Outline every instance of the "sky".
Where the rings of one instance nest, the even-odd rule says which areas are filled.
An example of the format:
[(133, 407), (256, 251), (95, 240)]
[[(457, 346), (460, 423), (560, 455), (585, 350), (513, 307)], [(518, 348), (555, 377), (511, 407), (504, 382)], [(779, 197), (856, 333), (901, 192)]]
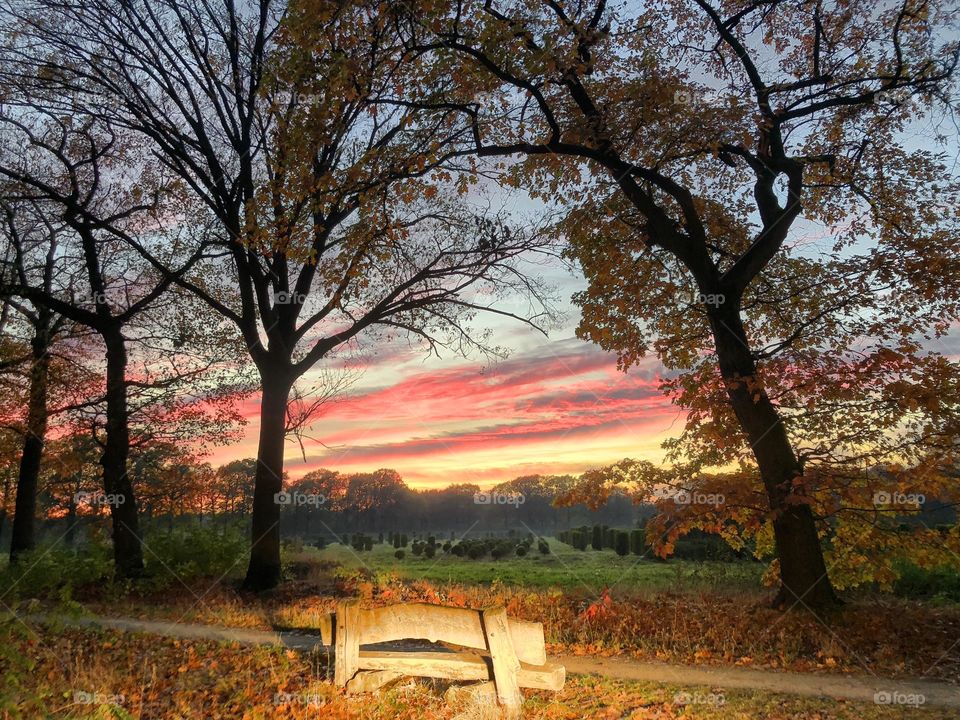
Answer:
[[(365, 361), (362, 376), (312, 424), (302, 450), (294, 440), (288, 443), (284, 468), (292, 480), (320, 467), (347, 473), (389, 468), (398, 471), (410, 487), (443, 487), (453, 483), (473, 483), (485, 488), (524, 474), (575, 474), (627, 458), (663, 462), (662, 442), (681, 433), (685, 417), (657, 388), (665, 370), (655, 357), (649, 357), (626, 373), (616, 370), (616, 356), (574, 336), (580, 313), (569, 298), (586, 283), (558, 263), (540, 268), (544, 278), (556, 288), (562, 322), (546, 336), (510, 319), (487, 316), (493, 343), (510, 349), (508, 358), (496, 362), (453, 356), (429, 357), (422, 348), (408, 348), (396, 342)], [(257, 455), (259, 396), (249, 398), (241, 410), (248, 420), (241, 441), (214, 450), (208, 460), (214, 465)], [(545, 208), (526, 196), (482, 183), (473, 199), (479, 208), (488, 202), (511, 213), (535, 216)], [(831, 233), (800, 220), (792, 235), (792, 242), (825, 242)], [(930, 342), (931, 349), (955, 359), (960, 356), (960, 331)], [(503, 308), (523, 314), (521, 306)], [(303, 385), (312, 384), (309, 373)]]
[[(546, 279), (558, 289), (562, 321), (546, 335), (510, 319), (493, 318), (485, 324), (493, 331), (493, 342), (511, 351), (505, 359), (489, 361), (482, 357), (430, 356), (421, 348), (400, 345), (382, 349), (365, 363), (357, 380), (312, 425), (304, 443), (305, 459), (297, 442), (289, 441), (284, 466), (292, 480), (320, 467), (347, 473), (393, 468), (413, 487), (424, 488), (467, 482), (486, 488), (524, 474), (576, 474), (629, 457), (657, 462), (663, 459), (662, 441), (681, 430), (684, 417), (657, 388), (663, 370), (654, 356), (626, 373), (616, 370), (616, 356), (574, 336), (579, 314), (568, 298), (583, 282), (558, 266), (544, 268)], [(252, 396), (241, 409), (248, 421), (241, 441), (214, 450), (208, 460), (216, 466), (237, 458), (257, 456), (259, 396)]]

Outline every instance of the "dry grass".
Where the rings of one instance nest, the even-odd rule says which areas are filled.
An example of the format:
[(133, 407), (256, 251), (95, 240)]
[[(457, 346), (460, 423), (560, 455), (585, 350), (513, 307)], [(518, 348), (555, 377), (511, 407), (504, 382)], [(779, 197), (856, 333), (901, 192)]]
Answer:
[[(21, 625), (0, 627), (0, 716), (2, 720), (46, 718), (134, 718), (138, 720), (185, 718), (264, 720), (268, 718), (358, 720), (393, 718), (400, 720), (491, 720), (490, 707), (461, 701), (449, 705), (443, 699), (451, 684), (405, 680), (381, 693), (360, 697), (346, 697), (331, 684), (326, 663), (313, 656), (270, 648), (249, 649), (231, 645), (177, 641), (147, 636), (72, 630), (46, 632), (43, 636), (31, 635)], [(688, 700), (678, 700), (678, 688), (653, 684), (606, 681), (593, 678), (573, 678), (560, 693), (525, 693), (524, 718), (531, 720), (580, 720), (584, 718), (648, 720), (675, 720), (679, 718), (798, 720), (871, 720), (908, 718), (913, 709), (793, 697), (753, 692), (726, 692), (716, 688), (685, 688)], [(929, 720), (946, 720), (955, 714), (926, 707), (923, 716)], [(689, 701), (690, 697), (721, 698), (722, 702)]]

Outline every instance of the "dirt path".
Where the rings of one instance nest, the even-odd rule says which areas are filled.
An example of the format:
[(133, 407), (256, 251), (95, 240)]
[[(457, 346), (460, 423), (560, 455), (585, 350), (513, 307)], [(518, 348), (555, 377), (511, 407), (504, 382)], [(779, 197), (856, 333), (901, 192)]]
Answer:
[[(685, 686), (707, 686), (713, 688), (757, 690), (766, 692), (859, 701), (875, 702), (875, 696), (886, 693), (886, 697), (924, 696), (923, 706), (960, 707), (960, 687), (932, 680), (901, 680), (862, 675), (834, 675), (769, 671), (735, 667), (691, 666), (643, 662), (621, 657), (607, 658), (562, 655), (550, 658), (566, 666), (568, 674), (586, 675), (595, 674), (610, 678)], [(327, 649), (318, 635), (288, 631), (265, 631), (125, 618), (87, 617), (73, 618), (58, 616), (54, 619), (41, 615), (27, 617), (30, 622), (41, 623), (56, 622), (67, 626), (103, 628), (129, 632), (139, 632), (184, 639), (230, 642), (252, 645), (281, 645), (299, 650)]]

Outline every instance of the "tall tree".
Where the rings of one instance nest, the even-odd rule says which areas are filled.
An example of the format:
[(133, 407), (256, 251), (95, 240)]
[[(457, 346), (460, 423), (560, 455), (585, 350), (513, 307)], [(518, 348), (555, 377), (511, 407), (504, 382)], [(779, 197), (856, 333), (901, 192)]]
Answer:
[[(3, 274), (2, 294), (19, 297), (96, 331), (105, 349), (105, 440), (102, 457), (104, 493), (124, 500), (111, 506), (115, 562), (119, 575), (131, 578), (142, 573), (143, 563), (136, 499), (126, 467), (129, 451), (128, 361), (128, 332), (135, 320), (152, 307), (174, 281), (175, 272), (185, 273), (206, 249), (202, 242), (173, 273), (156, 274), (130, 250), (124, 250), (123, 240), (145, 232), (160, 238), (168, 252), (176, 252), (176, 236), (158, 229), (157, 216), (172, 209), (157, 200), (164, 187), (142, 162), (142, 154), (112, 131), (90, 117), (65, 119), (44, 109), (32, 95), (22, 93), (23, 86), (7, 82), (7, 108), (0, 116), (0, 176), (5, 179), (6, 206), (19, 205), (18, 221), (43, 225), (58, 217), (64, 231), (46, 239), (57, 244), (56, 249), (21, 243), (18, 235), (9, 235), (11, 266), (31, 265), (27, 253), (47, 254), (63, 268), (82, 268), (85, 291), (68, 282), (48, 290), (42, 282), (8, 271)], [(69, 273), (57, 272), (54, 277), (71, 277)]]
[[(449, 150), (451, 120), (388, 102), (413, 84), (418, 70), (397, 42), (387, 8), (378, 2), (305, 1), (213, 6), (203, 1), (57, 2), (42, 0), (18, 5), (16, 45), (7, 53), (12, 73), (36, 78), (46, 103), (59, 97), (66, 112), (80, 105), (110, 124), (134, 129), (198, 201), (197, 215), (209, 217), (228, 261), (208, 264), (192, 278), (177, 278), (237, 327), (259, 372), (261, 385), (260, 431), (252, 519), (252, 550), (245, 585), (252, 590), (273, 587), (280, 579), (279, 507), (274, 500), (282, 485), (287, 407), (291, 387), (308, 369), (347, 344), (406, 335), (440, 348), (492, 350), (484, 336), (472, 332), (467, 321), (478, 311), (497, 311), (492, 301), (505, 292), (522, 292), (530, 301), (532, 317), (542, 312), (544, 289), (520, 272), (517, 259), (542, 246), (543, 237), (511, 231), (503, 221), (478, 218), (454, 198), (442, 198), (436, 183), (457, 181), (466, 192), (470, 175), (452, 176), (458, 169)], [(50, 54), (72, 58), (68, 67), (44, 74)], [(136, 243), (162, 272), (170, 268)]]
[[(397, 13), (410, 49), (434, 57), (433, 73), (422, 78), (438, 113), (459, 109), (473, 139), (464, 150), (485, 157), (516, 155), (527, 158), (512, 176), (571, 211), (561, 226), (590, 283), (575, 299), (584, 309), (580, 335), (618, 352), (624, 369), (653, 348), (668, 367), (685, 372), (677, 402), (691, 410), (678, 472), (744, 460), (759, 473), (779, 563), (780, 587), (775, 604), (829, 605), (837, 601), (818, 536), (829, 528), (817, 519), (809, 499), (818, 453), (798, 454), (798, 439), (812, 426), (791, 420), (781, 383), (788, 381), (790, 399), (818, 403), (816, 373), (830, 366), (834, 393), (850, 380), (854, 359), (870, 356), (903, 381), (910, 367), (881, 361), (884, 351), (932, 365), (912, 336), (915, 330), (943, 331), (943, 318), (957, 317), (957, 286), (946, 279), (957, 269), (956, 187), (935, 153), (906, 146), (902, 130), (916, 114), (914, 101), (945, 99), (953, 85), (958, 54), (951, 11), (921, 0), (849, 3), (667, 0), (643, 4), (461, 0), (452, 4), (422, 3)], [(838, 416), (820, 445), (836, 455), (856, 456), (847, 433), (876, 409), (850, 398), (850, 412)], [(946, 409), (922, 437), (943, 439), (953, 420)], [(818, 245), (801, 245), (801, 231), (818, 225), (829, 239)], [(892, 301), (881, 300), (892, 288), (902, 293)], [(883, 385), (877, 372), (867, 394)]]
[[(25, 417), (22, 428), (22, 444), (10, 548), (10, 562), (16, 562), (18, 555), (35, 547), (35, 518), (40, 467), (48, 426), (48, 390), (50, 382), (51, 351), (58, 335), (68, 327), (67, 319), (41, 303), (22, 302), (16, 297), (5, 297), (5, 303), (17, 311), (29, 330), (28, 386)], [(24, 224), (17, 214), (16, 208), (0, 197), (4, 220), (3, 226), (4, 248), (14, 250), (12, 267), (0, 266), (0, 272), (10, 272), (13, 283), (39, 286), (44, 294), (53, 294), (55, 283), (58, 229), (43, 218), (34, 218), (35, 222)], [(42, 251), (37, 266), (27, 264), (36, 259), (30, 247), (38, 244)]]

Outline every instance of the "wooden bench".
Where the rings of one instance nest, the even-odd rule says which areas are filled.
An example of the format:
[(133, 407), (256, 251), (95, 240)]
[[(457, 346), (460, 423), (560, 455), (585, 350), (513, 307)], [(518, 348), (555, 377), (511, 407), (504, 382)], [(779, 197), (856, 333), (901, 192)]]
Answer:
[[(542, 624), (508, 618), (503, 607), (495, 607), (480, 611), (427, 604), (403, 604), (363, 610), (356, 599), (338, 603), (336, 613), (321, 619), (321, 633), (325, 644), (334, 646), (334, 677), (336, 685), (355, 693), (372, 691), (405, 675), (468, 681), (493, 681), (498, 702), (508, 718), (520, 717), (521, 687), (558, 691), (565, 683), (565, 668), (561, 665), (547, 662)], [(420, 639), (451, 644), (480, 652), (437, 652), (360, 650), (362, 646), (410, 639)]]

